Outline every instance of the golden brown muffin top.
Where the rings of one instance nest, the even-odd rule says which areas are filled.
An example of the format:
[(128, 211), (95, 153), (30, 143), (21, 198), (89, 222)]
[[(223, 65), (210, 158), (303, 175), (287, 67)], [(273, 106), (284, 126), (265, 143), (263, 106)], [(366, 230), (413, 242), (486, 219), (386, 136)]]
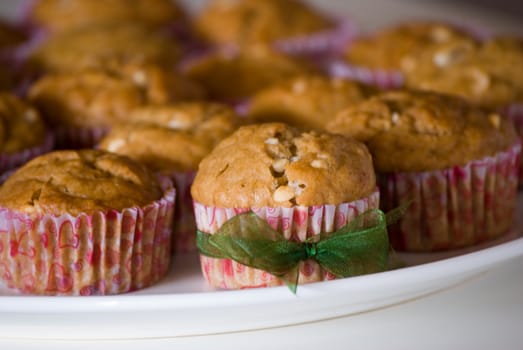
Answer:
[(46, 135), (46, 129), (43, 121), (35, 108), (11, 94), (7, 93), (0, 93), (0, 153), (15, 153), (23, 150), (40, 145), (44, 142)]
[(234, 208), (307, 206), (343, 203), (365, 198), (375, 190), (376, 185), (371, 156), (364, 144), (343, 136), (317, 132), (304, 132), (281, 123), (269, 123), (242, 127), (219, 144), (201, 163), (191, 190), (192, 195), (195, 200), (205, 205)]
[(429, 90), (461, 96), (477, 105), (490, 108), (499, 108), (512, 103), (523, 102), (523, 45), (520, 39), (499, 38), (474, 46), (461, 44), (440, 46), (435, 50), (420, 56), (418, 66), (406, 75), (407, 85), (413, 88)]
[(33, 22), (53, 32), (62, 32), (70, 30), (74, 28), (85, 26), (95, 26), (106, 22), (119, 21), (141, 22), (152, 25), (164, 25), (184, 18), (185, 15), (181, 7), (172, 0), (111, 0), (107, 1), (93, 0), (75, 0), (71, 1), (55, 0), (38, 0), (33, 6), (30, 15)]
[(162, 198), (162, 191), (154, 175), (144, 166), (126, 157), (99, 150), (82, 150), (80, 151), (60, 151), (47, 154), (34, 159), (16, 171), (0, 188), (0, 206), (31, 214), (44, 214), (59, 215), (67, 213), (74, 215), (84, 213), (91, 214), (97, 211), (120, 210), (133, 207), (142, 207)]
[(434, 45), (440, 45), (457, 41), (464, 41), (472, 43), (476, 41), (471, 35), (461, 30), (444, 23), (430, 22), (409, 22), (386, 28), (371, 35), (355, 39), (347, 50), (346, 55), (347, 60), (353, 64), (377, 69), (392, 70), (410, 71), (416, 63), (419, 53), (431, 48)]
[(202, 37), (215, 44), (231, 44), (241, 46), (257, 43), (270, 43), (276, 40), (314, 33), (332, 27), (332, 22), (305, 3), (297, 0), (214, 0), (209, 3), (196, 20), (195, 27)]
[(281, 122), (300, 127), (314, 129), (324, 129), (327, 122), (333, 119), (338, 112), (352, 103), (363, 100), (369, 93), (370, 89), (356, 82), (343, 79), (326, 77), (314, 75), (306, 75), (297, 77), (275, 85), (258, 92), (253, 98), (249, 110), (249, 117), (258, 122)]
[(263, 45), (256, 45), (241, 51), (220, 51), (191, 62), (185, 69), (185, 73), (191, 78), (206, 88), (210, 97), (220, 100), (231, 101), (240, 100), (251, 96), (258, 91), (282, 80), (312, 72), (313, 68), (301, 60), (282, 55)]
[(418, 172), (444, 169), (487, 157), (506, 150), (515, 143), (517, 137), (512, 123), (506, 118), (494, 113), (489, 113), (471, 106), (461, 98), (433, 93), (417, 91), (394, 91), (383, 93), (351, 106), (339, 113), (335, 120), (327, 125), (327, 130), (337, 133), (353, 137), (367, 144), (374, 158), (376, 170), (380, 172)]
[(153, 170), (158, 172), (169, 171), (194, 171), (203, 157), (210, 153), (216, 144), (235, 130), (237, 122), (237, 117), (231, 108), (218, 104), (193, 102), (140, 108), (132, 112), (128, 117), (126, 123), (113, 127), (109, 134), (99, 143), (99, 148), (128, 156), (145, 164)]
[(160, 31), (136, 22), (112, 22), (101, 25), (82, 27), (53, 36), (40, 47), (35, 50), (29, 59), (29, 64), (40, 70), (47, 72), (76, 72), (88, 69), (108, 68), (116, 71), (121, 65), (130, 64), (154, 64), (171, 67), (176, 63), (179, 57), (179, 49), (176, 42)]
[(126, 120), (130, 112), (137, 107), (153, 104), (161, 104), (179, 100), (198, 98), (202, 96), (200, 88), (190, 81), (174, 72), (155, 66), (130, 66), (117, 73), (105, 71), (90, 70), (74, 73), (67, 73), (44, 76), (31, 87), (29, 93), (29, 98), (37, 107), (48, 122), (53, 125), (63, 125), (92, 127), (109, 126), (118, 121)]

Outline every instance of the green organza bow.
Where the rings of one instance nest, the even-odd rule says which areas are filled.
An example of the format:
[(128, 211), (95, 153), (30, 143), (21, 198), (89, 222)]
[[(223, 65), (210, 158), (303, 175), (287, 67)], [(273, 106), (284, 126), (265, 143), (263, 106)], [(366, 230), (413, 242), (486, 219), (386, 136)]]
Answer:
[(262, 270), (282, 279), (286, 283), (293, 293), (296, 293), (299, 272), (298, 267), (300, 262), (309, 259), (315, 260), (326, 270), (338, 277), (348, 277), (386, 270), (388, 264), (389, 244), (387, 230), (387, 225), (397, 221), (404, 211), (404, 208), (399, 208), (386, 215), (381, 211), (376, 209), (365, 212), (337, 231), (332, 233), (325, 233), (310, 238), (303, 242), (292, 242), (285, 239), (282, 234), (273, 229), (262, 219), (252, 212), (241, 214), (230, 219), (213, 235), (197, 231), (197, 245), (200, 253), (211, 258), (230, 259), (247, 266)]

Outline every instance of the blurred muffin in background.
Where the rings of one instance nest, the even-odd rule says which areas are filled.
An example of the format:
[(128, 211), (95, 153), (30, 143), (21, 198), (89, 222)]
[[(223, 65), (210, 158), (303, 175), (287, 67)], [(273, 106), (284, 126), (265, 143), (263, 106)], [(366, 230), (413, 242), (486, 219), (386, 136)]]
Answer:
[(337, 113), (351, 104), (362, 100), (372, 93), (372, 88), (359, 83), (339, 78), (333, 78), (317, 75), (306, 75), (290, 79), (264, 89), (255, 94), (249, 103), (248, 110), (249, 120), (255, 122), (282, 122), (299, 127), (310, 129), (324, 129), (327, 123), (335, 117)]
[(192, 60), (184, 64), (183, 71), (188, 77), (201, 84), (206, 90), (210, 98), (220, 101), (231, 102), (241, 101), (250, 97), (260, 90), (280, 81), (308, 73), (314, 72), (316, 68), (302, 60), (284, 55), (264, 45), (256, 45), (240, 51), (234, 50), (221, 50)]
[(182, 103), (140, 107), (130, 113), (125, 122), (114, 126), (108, 134), (101, 141), (98, 148), (128, 156), (148, 166), (151, 170), (170, 177), (176, 185), (177, 195), (174, 225), (173, 247), (175, 251), (182, 252), (195, 251), (196, 228), (190, 192), (190, 188), (200, 161), (223, 139), (233, 132), (237, 127), (238, 119), (233, 110), (225, 105), (203, 102)]
[(136, 108), (149, 105), (162, 104), (182, 100), (200, 99), (203, 95), (202, 90), (196, 84), (172, 70), (168, 70), (157, 66), (128, 65), (120, 67), (116, 72), (105, 70), (86, 70), (79, 72), (46, 75), (32, 85), (29, 91), (29, 98), (41, 112), (43, 116), (56, 133), (58, 147), (75, 148), (92, 147), (115, 123), (126, 121), (130, 113)]
[(114, 70), (125, 64), (154, 64), (166, 67), (175, 67), (179, 60), (180, 50), (176, 41), (161, 31), (147, 25), (137, 22), (110, 22), (94, 26), (82, 27), (56, 35), (50, 38), (32, 52), (28, 59), (28, 65), (33, 71), (48, 73), (76, 72), (88, 69), (108, 68)]
[(28, 19), (31, 23), (52, 33), (65, 32), (76, 28), (85, 26), (94, 27), (108, 22), (119, 21), (127, 21), (137, 23), (142, 23), (154, 26), (163, 26), (171, 24), (178, 21), (185, 20), (185, 13), (181, 6), (174, 0), (112, 0), (108, 1), (88, 0), (76, 0), (72, 1), (54, 0), (37, 0), (29, 10)]

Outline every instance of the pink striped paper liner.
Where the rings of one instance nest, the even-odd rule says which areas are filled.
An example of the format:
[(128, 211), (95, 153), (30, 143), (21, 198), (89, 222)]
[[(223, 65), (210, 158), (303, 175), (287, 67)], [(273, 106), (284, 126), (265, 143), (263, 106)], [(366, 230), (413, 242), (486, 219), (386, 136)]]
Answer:
[(192, 183), (197, 172), (175, 172), (169, 175), (175, 185), (177, 193), (175, 214), (174, 218), (173, 243), (173, 252), (179, 252), (184, 253), (197, 251), (196, 244), (196, 225), (193, 207), (193, 201), (190, 190)]
[(471, 245), (503, 235), (512, 227), (514, 218), (521, 149), (520, 142), (494, 156), (470, 162), (463, 166), (458, 166), (442, 170), (417, 173), (382, 174), (379, 180), (382, 199), (382, 209), (386, 211), (413, 201), (406, 213), (397, 224), (389, 227), (389, 234), (392, 246), (396, 250), (417, 252), (455, 249)]
[(19, 166), (36, 157), (46, 153), (52, 150), (54, 146), (54, 137), (52, 133), (48, 132), (45, 137), (42, 144), (17, 152), (13, 153), (4, 153), (0, 154), (0, 173), (3, 173), (7, 171), (15, 168)]
[(105, 212), (97, 212), (91, 215), (85, 213), (75, 216), (64, 214), (60, 216), (45, 215), (33, 216), (6, 208), (0, 208), (0, 277), (10, 288), (14, 288), (25, 294), (50, 295), (71, 295), (78, 296), (119, 294), (147, 287), (153, 284), (165, 275), (169, 267), (171, 255), (171, 236), (175, 194), (173, 187), (167, 189), (163, 198), (142, 208), (128, 208), (121, 211), (112, 210)]
[(280, 52), (291, 55), (304, 56), (330, 56), (339, 54), (356, 36), (359, 31), (356, 24), (348, 18), (338, 19), (333, 20), (334, 25), (332, 29), (327, 30), (312, 34), (299, 36), (278, 40), (273, 43), (273, 47)]
[[(523, 104), (513, 104), (500, 110), (501, 114), (509, 118), (513, 123), (515, 127), (517, 133), (523, 140)], [(520, 187), (523, 183), (523, 164), (521, 162), (519, 172), (519, 181)]]
[(326, 69), (328, 74), (335, 77), (357, 81), (369, 85), (377, 86), (382, 89), (394, 89), (401, 88), (404, 84), (404, 75), (399, 71), (377, 69), (373, 69), (366, 67), (352, 65), (341, 59), (335, 59), (326, 63)]
[[(261, 218), (267, 221), (270, 226), (284, 235), (285, 239), (299, 242), (303, 242), (308, 238), (323, 233), (333, 232), (344, 226), (358, 215), (370, 209), (379, 208), (379, 193), (376, 189), (369, 197), (352, 202), (338, 205), (323, 205), (307, 207), (299, 206), (288, 208), (271, 208), (267, 207), (242, 209), (209, 207), (195, 201), (194, 207), (196, 223), (199, 230), (212, 235), (228, 220), (241, 213), (252, 211)], [(282, 285), (282, 280), (264, 271), (248, 267), (228, 259), (215, 259), (200, 255), (200, 260), (203, 274), (209, 285), (216, 288), (233, 289), (266, 287)], [(318, 263), (312, 260), (308, 260), (300, 263), (299, 270), (299, 284), (308, 283), (335, 279), (336, 277), (320, 267)]]

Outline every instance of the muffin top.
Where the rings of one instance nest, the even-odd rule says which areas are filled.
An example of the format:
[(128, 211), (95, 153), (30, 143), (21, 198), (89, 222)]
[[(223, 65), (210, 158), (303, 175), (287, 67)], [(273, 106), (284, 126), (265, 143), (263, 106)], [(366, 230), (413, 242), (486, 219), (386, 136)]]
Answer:
[(497, 38), (479, 45), (462, 44), (440, 46), (432, 52), (428, 52), (419, 57), (419, 64), (410, 72), (406, 76), (407, 85), (412, 88), (429, 90), (461, 96), (477, 105), (490, 108), (499, 108), (512, 103), (523, 102), (523, 45), (521, 40), (508, 38)]
[(109, 134), (102, 140), (98, 147), (113, 152), (126, 155), (143, 163), (156, 172), (170, 171), (194, 171), (203, 157), (210, 153), (214, 146), (221, 140), (233, 132), (236, 127), (237, 117), (231, 108), (219, 104), (194, 102), (158, 106), (142, 107), (132, 112), (127, 118), (125, 123), (113, 127)]
[(30, 15), (31, 20), (37, 25), (43, 27), (52, 32), (61, 32), (70, 30), (77, 27), (98, 25), (105, 22), (118, 21), (142, 22), (152, 25), (164, 25), (184, 18), (184, 13), (179, 5), (172, 0), (112, 0), (108, 1), (90, 0), (76, 0), (72, 1), (54, 0), (39, 0), (33, 5)]
[(333, 119), (338, 112), (352, 103), (362, 100), (369, 93), (370, 89), (356, 82), (337, 78), (331, 78), (315, 75), (307, 75), (294, 78), (265, 89), (256, 94), (251, 101), (249, 115), (254, 121), (263, 122), (283, 122), (300, 127), (314, 129), (324, 129), (327, 122)]
[(410, 71), (416, 63), (417, 57), (419, 53), (429, 49), (434, 45), (439, 45), (456, 41), (475, 42), (475, 39), (469, 34), (459, 29), (443, 23), (431, 22), (409, 22), (386, 28), (379, 32), (352, 41), (345, 55), (348, 61), (352, 64), (376, 69)]
[(335, 205), (364, 198), (371, 194), (376, 188), (374, 171), (371, 156), (364, 144), (343, 136), (317, 132), (304, 132), (281, 123), (269, 123), (241, 127), (233, 134), (221, 142), (210, 155), (202, 160), (191, 190), (193, 198), (202, 204), (218, 207), (234, 208), (307, 206), (331, 204)]
[(162, 198), (162, 191), (154, 175), (144, 166), (126, 157), (99, 150), (84, 150), (80, 151), (61, 151), (49, 153), (32, 160), (12, 174), (0, 188), (0, 206), (35, 215), (42, 214), (59, 215), (67, 213), (74, 215), (84, 213), (91, 214), (97, 211), (120, 210), (133, 207), (142, 207)]
[(119, 72), (113, 72), (97, 70), (90, 70), (74, 73), (65, 73), (44, 76), (29, 89), (29, 98), (37, 107), (48, 122), (53, 125), (63, 125), (87, 127), (109, 126), (118, 121), (126, 120), (130, 111), (140, 106), (167, 103), (172, 101), (198, 98), (202, 96), (201, 90), (193, 83), (174, 72), (155, 66), (130, 66)]
[(0, 93), (0, 152), (9, 154), (21, 151), (41, 144), (45, 141), (46, 131), (44, 123), (36, 109), (13, 95), (8, 93)]
[(177, 43), (164, 33), (149, 26), (135, 22), (111, 22), (95, 26), (89, 26), (76, 29), (55, 35), (34, 51), (29, 58), (28, 64), (32, 66), (37, 70), (48, 72), (75, 72), (95, 68), (108, 68), (114, 70), (118, 69), (121, 65), (130, 63), (155, 64), (172, 67), (179, 59), (179, 49)]
[(376, 170), (380, 172), (417, 172), (437, 170), (465, 164), (470, 161), (482, 159), (508, 149), (517, 139), (513, 125), (509, 120), (494, 113), (489, 113), (472, 106), (459, 97), (419, 91), (393, 91), (383, 93), (351, 106), (340, 112), (336, 118), (327, 125), (327, 130), (356, 138), (366, 143), (374, 158)]
[(190, 62), (184, 69), (185, 73), (191, 78), (205, 87), (210, 97), (215, 99), (229, 101), (240, 100), (251, 96), (258, 91), (277, 82), (299, 75), (306, 74), (313, 71), (312, 67), (303, 61), (280, 54), (264, 45), (256, 45), (240, 51), (232, 50), (223, 50)]
[(209, 3), (196, 20), (195, 28), (203, 38), (213, 43), (222, 45), (229, 44), (240, 46), (255, 43), (270, 43), (276, 40), (314, 33), (332, 27), (332, 21), (320, 14), (302, 1), (294, 0), (214, 0)]

